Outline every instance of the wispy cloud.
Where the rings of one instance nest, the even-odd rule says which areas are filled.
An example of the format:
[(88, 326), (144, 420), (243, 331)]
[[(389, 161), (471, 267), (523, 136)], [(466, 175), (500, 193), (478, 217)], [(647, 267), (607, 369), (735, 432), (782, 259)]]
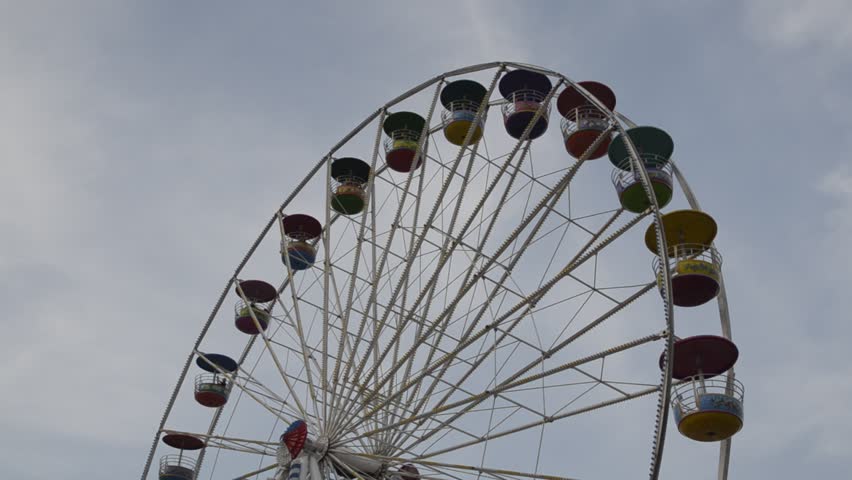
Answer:
[(849, 46), (852, 41), (852, 4), (844, 0), (756, 0), (745, 4), (751, 28), (763, 39), (779, 47), (790, 48), (816, 47), (830, 49), (834, 54), (845, 57), (851, 54)]
[[(833, 259), (832, 263), (827, 261), (829, 269), (825, 272), (833, 278), (838, 276), (845, 280), (847, 285), (852, 281), (852, 275), (848, 274), (852, 265), (852, 257), (848, 253), (848, 240), (852, 234), (852, 169), (848, 163), (844, 163), (837, 166), (822, 177), (818, 184), (818, 190), (829, 199), (823, 214), (823, 229), (826, 235), (819, 235), (820, 241), (825, 243), (825, 247), (829, 248), (827, 257)], [(836, 262), (846, 267), (841, 269)]]
[[(286, 7), (269, 13), (205, 8), (204, 13), (170, 7), (122, 8), (108, 1), (81, 6), (18, 4), (5, 10), (0, 24), (8, 41), (0, 42), (0, 105), (0, 155), (5, 183), (0, 191), (0, 304), (4, 305), (0, 382), (0, 430), (15, 433), (0, 440), (0, 470), (8, 476), (91, 478), (91, 459), (109, 457), (121, 475), (136, 475), (176, 373), (223, 282), (273, 208), (311, 164), (364, 115), (403, 90), (437, 73), (468, 64), (502, 59), (538, 63), (581, 79), (599, 79), (612, 83), (628, 113), (642, 123), (670, 122), (682, 164), (703, 202), (719, 218), (737, 341), (743, 353), (740, 372), (748, 393), (746, 428), (735, 441), (734, 475), (782, 475), (807, 463), (823, 474), (844, 475), (850, 420), (841, 407), (852, 402), (844, 342), (848, 335), (844, 296), (850, 288), (848, 240), (852, 234), (852, 170), (847, 163), (847, 62), (852, 41), (852, 4), (844, 1), (757, 0), (739, 11), (701, 6), (727, 25), (745, 25), (725, 43), (712, 23), (688, 8), (619, 6), (566, 6), (562, 1), (523, 6), (490, 2), (385, 4), (371, 10), (341, 3), (335, 12)], [(665, 463), (671, 470), (695, 472), (691, 461), (715, 456), (716, 448), (689, 444), (671, 427)], [(678, 329), (703, 333), (718, 328), (715, 311), (678, 311)], [(591, 418), (582, 431), (607, 438), (611, 422), (636, 420), (618, 413)], [(64, 461), (62, 471), (30, 471), (29, 465), (46, 456)], [(565, 152), (535, 146), (536, 161), (559, 165)], [(600, 160), (601, 183), (577, 188), (610, 196), (606, 160)], [(783, 97), (789, 85), (820, 93), (819, 100)], [(627, 254), (647, 271), (647, 253), (640, 246)], [(236, 350), (231, 336), (215, 344)], [(488, 125), (500, 131), (499, 114)], [(712, 465), (697, 477), (711, 478)], [(547, 448), (564, 447), (557, 438)]]

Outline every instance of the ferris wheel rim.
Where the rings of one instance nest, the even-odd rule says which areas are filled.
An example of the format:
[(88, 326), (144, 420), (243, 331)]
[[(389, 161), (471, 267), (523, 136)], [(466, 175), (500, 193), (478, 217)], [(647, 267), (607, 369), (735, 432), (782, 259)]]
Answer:
[[(515, 62), (493, 62), (483, 64), (473, 65), (449, 71), (417, 86), (390, 101), (370, 115), (331, 149), (311, 170), (281, 205), (262, 231), (234, 272), (203, 328), (189, 357), (167, 407), (155, 438), (143, 478), (147, 473), (159, 436), (164, 430), (165, 424), (183, 379), (186, 375), (192, 358), (200, 354), (198, 348), (213, 320), (224, 301), (227, 293), (237, 280), (242, 270), (261, 242), (286, 207), (298, 194), (306, 184), (318, 174), (323, 165), (329, 164), (337, 150), (374, 120), (387, 114), (388, 109), (434, 84), (440, 84), (448, 78), (495, 68), (500, 72), (507, 68), (524, 68), (549, 76), (556, 77), (559, 81), (551, 93), (551, 98), (560, 84), (566, 84), (574, 88), (583, 95), (588, 95), (587, 100), (598, 107), (613, 119), (626, 118), (609, 110), (595, 98), (576, 83), (559, 73), (539, 67)], [(667, 368), (663, 369), (663, 386), (660, 390), (660, 399), (658, 403), (662, 406), (663, 414), (657, 413), (662, 422), (656, 427), (655, 450), (652, 456), (651, 478), (655, 478), (658, 472), (665, 436), (665, 425), (669, 400), (669, 393), (671, 382), (671, 345), (674, 329), (670, 288), (664, 288), (664, 303), (668, 310), (666, 336), (668, 345), (665, 351)], [(656, 216), (654, 224), (659, 232), (660, 213), (652, 189), (649, 197), (653, 200), (652, 215)], [(635, 159), (644, 187), (649, 189), (650, 181), (642, 163)], [(671, 285), (667, 265), (663, 268), (665, 284)], [(254, 341), (252, 336), (245, 349), (246, 353), (240, 359), (241, 364)], [(340, 218), (340, 214), (334, 214), (327, 223), (328, 227)], [(665, 239), (661, 238), (657, 245), (661, 251), (665, 252)], [(293, 281), (285, 281), (278, 291), (284, 290), (288, 285), (292, 288)], [(615, 121), (615, 127), (625, 133), (619, 122)], [(385, 168), (381, 168), (375, 175), (379, 175)], [(684, 177), (678, 174), (679, 181)], [(720, 294), (724, 295), (724, 287)], [(328, 207), (325, 214), (329, 215)]]

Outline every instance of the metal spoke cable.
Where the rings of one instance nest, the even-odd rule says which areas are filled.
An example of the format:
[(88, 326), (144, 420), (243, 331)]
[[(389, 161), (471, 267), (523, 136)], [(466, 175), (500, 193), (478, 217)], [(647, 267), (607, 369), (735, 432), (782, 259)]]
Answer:
[[(453, 179), (451, 174), (443, 184), (436, 198), (432, 208), (425, 222), (427, 226), (423, 228), (423, 233), (419, 235), (414, 248), (419, 250), (423, 242), (423, 238), (429, 230), (428, 227), (432, 223)], [(469, 129), (465, 137), (462, 147), (457, 155), (452, 167), (451, 172), (456, 172), (464, 156), (464, 149), (470, 142), (473, 136), (474, 129)], [(502, 73), (502, 69), (498, 69), (492, 80), (491, 84), (485, 98), (489, 97)], [(485, 110), (481, 104), (473, 121), (476, 122), (480, 120), (484, 114)], [(390, 303), (394, 302), (398, 296), (401, 288), (400, 282), (395, 289), (391, 296)], [(422, 291), (418, 296), (412, 308), (416, 308), (420, 303), (424, 296)], [(437, 274), (445, 262), (446, 254), (442, 256), (435, 273)], [(373, 368), (367, 373), (366, 378), (371, 379), (377, 372), (377, 368)], [(427, 126), (435, 106), (435, 102), (433, 102), (426, 122)], [(403, 274), (403, 279), (407, 277), (411, 264), (407, 264)], [(379, 358), (384, 359), (390, 349), (386, 347)], [(393, 374), (399, 367), (399, 363), (390, 369)], [(393, 337), (391, 343), (398, 341), (399, 334)], [(387, 317), (387, 313), (380, 322), (384, 324)], [(360, 375), (362, 368), (360, 364), (357, 375)], [(383, 384), (387, 381), (387, 377), (380, 382)], [(426, 138), (420, 138), (421, 144)], [(478, 148), (475, 143), (473, 149)]]
[[(403, 212), (406, 197), (403, 197), (398, 203), (397, 211), (391, 224), (393, 228), (388, 236), (385, 247), (382, 252), (375, 270), (377, 274), (373, 282), (373, 286), (366, 310), (367, 312), (371, 304), (375, 303), (377, 294), (378, 274), (383, 270), (389, 251)], [(423, 130), (427, 128), (434, 112), (439, 96), (443, 80), (441, 80), (435, 90), (424, 125)], [(359, 324), (358, 333), (353, 353), (358, 351), (358, 346), (364, 330), (367, 318), (363, 316)], [(372, 343), (369, 343), (363, 362), (358, 363), (354, 376), (359, 379), (367, 358), (370, 353)], [(414, 154), (415, 160), (421, 154), (426, 138), (422, 130)], [(338, 434), (344, 419), (339, 416), (331, 428), (332, 435)], [(344, 388), (346, 383), (345, 379), (349, 378), (352, 364), (356, 362), (353, 356), (349, 361), (344, 372)], [(408, 174), (406, 180), (405, 190), (409, 190), (411, 182), (414, 177), (415, 170), (413, 167)], [(348, 414), (350, 410), (346, 405), (338, 407), (340, 411)], [(348, 395), (341, 395), (337, 398), (345, 397)]]
[[(436, 326), (440, 324), (447, 312), (451, 311), (471, 287), (471, 283), (474, 283), (479, 279), (476, 277), (463, 288), (451, 304), (449, 308), (442, 313), (435, 322), (425, 333), (427, 336), (432, 334)], [(543, 110), (543, 106), (538, 109), (516, 145), (513, 151), (509, 156), (506, 163), (509, 164), (525, 140), (529, 135), (534, 123), (540, 116)], [(478, 211), (482, 206), (490, 191), (487, 191), (478, 204), (476, 208), (467, 221), (461, 231), (460, 238), (470, 226)], [(458, 244), (455, 240), (450, 246), (447, 253), (441, 257), (441, 266), (445, 263), (448, 255)], [(415, 344), (406, 354), (403, 358), (413, 355), (417, 349)], [(546, 99), (547, 102), (552, 97), (559, 85), (558, 85), (551, 90)], [(504, 242), (499, 251), (508, 248), (508, 242)], [(423, 298), (423, 294), (421, 293), (414, 305), (419, 305), (420, 300)], [(437, 271), (430, 280), (430, 283), (437, 280)], [(391, 369), (390, 374), (395, 374), (396, 366)], [(367, 414), (366, 418), (369, 418), (371, 414), (375, 414), (375, 408), (372, 412)], [(523, 227), (518, 227), (514, 232), (519, 232)], [(530, 215), (527, 220), (531, 220), (534, 215)], [(404, 389), (398, 392), (397, 394), (403, 393)], [(493, 256), (498, 257), (499, 253)], [(492, 188), (489, 185), (489, 190)], [(494, 85), (492, 83), (492, 90)], [(487, 268), (487, 266), (482, 269)]]

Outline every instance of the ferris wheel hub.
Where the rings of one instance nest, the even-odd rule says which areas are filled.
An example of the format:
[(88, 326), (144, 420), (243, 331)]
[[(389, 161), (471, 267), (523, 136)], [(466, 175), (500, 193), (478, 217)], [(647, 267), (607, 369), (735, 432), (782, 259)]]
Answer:
[(315, 440), (306, 442), (306, 445), (319, 459), (324, 458), (328, 451), (329, 441), (327, 435), (323, 435)]

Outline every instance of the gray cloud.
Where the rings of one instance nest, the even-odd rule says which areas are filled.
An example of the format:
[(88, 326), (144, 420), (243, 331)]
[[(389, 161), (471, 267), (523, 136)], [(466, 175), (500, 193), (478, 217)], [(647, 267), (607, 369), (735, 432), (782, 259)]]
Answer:
[[(676, 156), (704, 205), (718, 220), (736, 339), (743, 354), (737, 370), (747, 389), (747, 424), (734, 441), (732, 478), (818, 474), (841, 476), (849, 470), (847, 432), (852, 419), (841, 407), (852, 400), (844, 341), (850, 335), (843, 299), (852, 283), (845, 239), (852, 233), (848, 161), (848, 66), (849, 10), (845, 4), (754, 2), (741, 11), (707, 1), (681, 8), (662, 3), (640, 7), (633, 2), (581, 7), (546, 1), (524, 10), (513, 4), (470, 2), (455, 10), (450, 2), (412, 5), (339, 3), (323, 11), (287, 5), (260, 11), (209, 5), (124, 5), (102, 2), (71, 7), (63, 4), (16, 5), (0, 22), (8, 41), (0, 42), (0, 64), (8, 66), (0, 83), (0, 155), (6, 181), (0, 193), (1, 299), (6, 311), (0, 357), (7, 367), (2, 374), (0, 473), (19, 478), (137, 476), (167, 395), (215, 296), (261, 225), (307, 169), (369, 111), (423, 79), (458, 66), (497, 59), (519, 60), (560, 70), (575, 79), (601, 79), (617, 89), (620, 108), (638, 121), (665, 127), (676, 139)], [(695, 478), (713, 478), (715, 447), (691, 444), (670, 429), (663, 478), (689, 472)], [(691, 333), (717, 328), (710, 309), (677, 312), (679, 325)], [(585, 435), (606, 437), (595, 417), (576, 428)], [(644, 462), (649, 445), (613, 445)], [(216, 334), (211, 344), (237, 352), (232, 337)], [(201, 415), (184, 404), (180, 423), (188, 426)], [(628, 438), (649, 437), (650, 419), (644, 419)], [(561, 153), (541, 147), (541, 162), (557, 161)], [(616, 409), (606, 425), (632, 420)], [(564, 450), (555, 439), (547, 451), (557, 459)], [(259, 274), (278, 270), (272, 265), (252, 270)], [(89, 466), (99, 462), (107, 467), (94, 473)]]

